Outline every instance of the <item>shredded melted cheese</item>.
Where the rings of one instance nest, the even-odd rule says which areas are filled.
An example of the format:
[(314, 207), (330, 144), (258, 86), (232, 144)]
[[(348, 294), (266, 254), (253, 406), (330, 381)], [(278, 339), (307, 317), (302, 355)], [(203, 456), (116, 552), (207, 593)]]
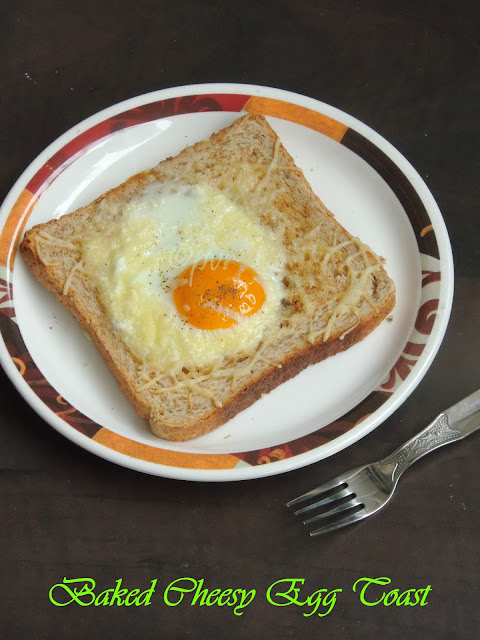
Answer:
[(83, 259), (74, 265), (66, 279), (65, 282), (63, 290), (63, 296), (67, 296), (69, 292), (69, 290), (72, 284), (74, 276), (77, 271), (81, 271), (84, 265)]
[(73, 243), (75, 239), (73, 236), (70, 242), (54, 236), (43, 230), (35, 235), (35, 249), (38, 256), (42, 263), (46, 266), (57, 266), (62, 263), (60, 260), (52, 262), (47, 260), (43, 251), (43, 247), (52, 247), (60, 249), (72, 250), (74, 251), (78, 250), (78, 246)]

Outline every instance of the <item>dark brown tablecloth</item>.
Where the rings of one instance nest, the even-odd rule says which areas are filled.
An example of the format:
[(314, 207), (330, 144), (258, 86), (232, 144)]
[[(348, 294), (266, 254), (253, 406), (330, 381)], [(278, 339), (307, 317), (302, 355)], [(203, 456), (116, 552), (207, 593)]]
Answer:
[[(20, 0), (6, 4), (2, 20), (1, 197), (5, 196), (24, 168), (55, 138), (84, 118), (124, 99), (153, 90), (198, 82), (244, 82), (279, 87), (312, 96), (352, 114), (392, 142), (414, 165), (435, 196), (449, 229), (455, 260), (455, 295), (450, 325), (438, 356), (419, 387), (386, 423), (355, 445), (316, 465), (271, 478), (224, 484), (192, 483), (142, 475), (98, 459), (60, 436), (29, 408), (1, 372), (0, 460), (2, 508), (1, 635), (6, 638), (249, 638), (349, 638), (474, 639), (479, 631), (480, 439), (478, 435), (428, 456), (405, 475), (393, 502), (378, 516), (334, 535), (313, 539), (284, 510), (284, 501), (353, 466), (382, 457), (421, 428), (441, 410), (480, 386), (479, 124), (478, 49), (479, 12), (474, 3), (446, 1), (433, 3), (353, 0), (240, 2), (139, 0), (135, 2)], [(92, 578), (97, 594), (122, 580), (121, 588), (154, 589), (149, 606), (55, 606), (49, 599), (50, 588), (66, 579)], [(253, 601), (242, 609), (193, 604), (191, 592), (175, 607), (164, 601), (166, 587), (183, 576), (204, 581), (202, 588), (257, 590)], [(368, 606), (352, 588), (359, 578), (390, 578), (389, 587), (369, 586), (363, 600), (374, 602), (384, 590), (430, 589), (416, 606)], [(278, 606), (267, 600), (268, 587), (281, 579), (303, 579), (282, 585), (299, 588), (297, 601), (305, 602), (315, 591), (341, 589), (329, 614), (324, 603), (311, 615), (313, 604)], [(181, 595), (170, 590), (171, 603)]]

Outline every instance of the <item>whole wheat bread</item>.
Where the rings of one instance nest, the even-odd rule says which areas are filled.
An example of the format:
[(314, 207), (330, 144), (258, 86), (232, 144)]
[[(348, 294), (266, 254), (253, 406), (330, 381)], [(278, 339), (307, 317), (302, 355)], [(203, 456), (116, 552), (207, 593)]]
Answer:
[[(237, 119), (231, 126), (163, 161), (149, 171), (139, 173), (84, 208), (26, 231), (20, 250), (35, 276), (55, 294), (93, 340), (116, 378), (122, 390), (140, 415), (148, 421), (154, 434), (170, 440), (189, 440), (220, 426), (259, 398), (306, 367), (348, 348), (365, 337), (389, 314), (395, 304), (395, 289), (379, 258), (367, 247), (347, 232), (321, 202), (263, 117), (248, 115)], [(77, 267), (81, 259), (78, 239), (95, 216), (101, 216), (105, 223), (118, 225), (122, 207), (153, 181), (170, 182), (179, 180), (187, 185), (208, 184), (256, 215), (262, 224), (280, 231), (287, 260), (284, 282), (285, 292), (278, 323), (269, 329), (256, 349), (247, 355), (232, 354), (208, 367), (176, 371), (146, 370), (135, 354), (130, 352), (108, 318), (98, 299), (93, 279)]]

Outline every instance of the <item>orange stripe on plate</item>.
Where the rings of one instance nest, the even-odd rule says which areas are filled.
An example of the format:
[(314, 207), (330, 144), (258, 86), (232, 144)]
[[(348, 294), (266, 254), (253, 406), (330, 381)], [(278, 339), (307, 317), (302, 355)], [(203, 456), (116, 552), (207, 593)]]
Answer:
[(0, 265), (12, 269), (15, 256), (20, 240), (21, 234), (31, 211), (38, 198), (28, 190), (24, 189), (12, 209), (8, 217), (0, 237)]
[(286, 102), (274, 99), (252, 96), (245, 105), (244, 109), (250, 113), (281, 118), (299, 124), (303, 125), (319, 132), (339, 142), (341, 141), (348, 128), (347, 126), (329, 117), (310, 109)]
[(166, 450), (139, 443), (114, 433), (104, 427), (94, 435), (92, 439), (101, 444), (120, 453), (127, 455), (134, 458), (168, 466), (195, 469), (232, 469), (239, 461), (239, 459), (229, 454), (198, 454), (181, 452)]
[(420, 233), (421, 237), (423, 237), (429, 232), (433, 230), (433, 226), (432, 225), (428, 225), (422, 229)]

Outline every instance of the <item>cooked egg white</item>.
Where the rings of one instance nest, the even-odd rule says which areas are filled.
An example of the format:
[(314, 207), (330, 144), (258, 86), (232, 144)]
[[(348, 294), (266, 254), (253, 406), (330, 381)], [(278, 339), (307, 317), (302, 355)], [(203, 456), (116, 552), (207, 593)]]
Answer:
[[(149, 185), (122, 210), (119, 224), (99, 229), (94, 223), (82, 240), (82, 255), (84, 268), (94, 280), (100, 300), (113, 325), (131, 351), (145, 363), (155, 368), (168, 369), (207, 365), (225, 356), (250, 351), (258, 344), (269, 327), (274, 327), (281, 308), (285, 257), (274, 232), (260, 224), (254, 215), (228, 199), (222, 192), (207, 186), (166, 186)], [(218, 328), (222, 323), (202, 323), (202, 318), (194, 317), (188, 301), (177, 307), (179, 286), (202, 286), (209, 294), (213, 289), (221, 309), (229, 307), (227, 295), (222, 303), (222, 291), (231, 290), (230, 274), (238, 262), (255, 282), (255, 296), (245, 288), (246, 295), (237, 309), (227, 309), (227, 316), (233, 319), (227, 328)], [(200, 271), (202, 278), (193, 279)], [(256, 306), (249, 305), (256, 299)]]

